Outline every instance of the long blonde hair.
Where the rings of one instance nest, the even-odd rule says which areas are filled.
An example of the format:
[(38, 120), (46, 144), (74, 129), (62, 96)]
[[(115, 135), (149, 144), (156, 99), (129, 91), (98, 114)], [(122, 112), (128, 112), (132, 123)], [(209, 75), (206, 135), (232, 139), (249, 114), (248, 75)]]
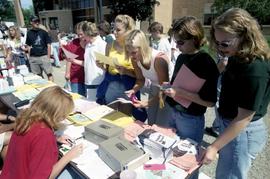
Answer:
[(270, 50), (268, 44), (261, 31), (258, 23), (255, 18), (254, 18), (245, 10), (238, 8), (231, 8), (224, 13), (215, 20), (212, 25), (210, 33), (211, 33), (211, 43), (214, 47), (215, 37), (214, 33), (217, 29), (228, 33), (236, 36), (240, 39), (239, 50), (236, 55), (237, 56), (247, 61), (252, 61), (256, 56), (264, 60), (270, 59)]
[[(14, 26), (10, 26), (8, 30), (9, 39), (10, 38), (15, 39), (19, 41), (20, 41), (21, 35), (20, 33), (20, 29), (18, 27)], [(11, 30), (14, 30), (15, 32), (15, 36), (13, 37), (11, 37), (11, 35), (9, 31)]]
[(125, 49), (126, 57), (128, 57), (128, 49), (131, 47), (135, 48), (139, 48), (141, 54), (143, 59), (142, 62), (143, 65), (149, 64), (151, 60), (152, 52), (146, 37), (143, 31), (139, 30), (134, 30), (129, 33), (130, 34), (126, 37), (125, 42), (126, 47)]
[(133, 18), (127, 15), (125, 15), (119, 14), (121, 15), (117, 15), (115, 19), (115, 23), (122, 23), (124, 26), (127, 32), (128, 31), (133, 30), (135, 27), (135, 22)]
[(58, 129), (60, 121), (67, 117), (69, 113), (71, 113), (74, 107), (74, 104), (71, 95), (66, 92), (59, 87), (58, 86), (54, 86), (45, 89), (38, 95), (32, 103), (30, 107), (30, 108), (23, 110), (19, 115), (16, 121), (15, 130), (16, 133), (22, 135), (26, 133), (34, 122), (45, 122), (50, 128), (54, 129)]

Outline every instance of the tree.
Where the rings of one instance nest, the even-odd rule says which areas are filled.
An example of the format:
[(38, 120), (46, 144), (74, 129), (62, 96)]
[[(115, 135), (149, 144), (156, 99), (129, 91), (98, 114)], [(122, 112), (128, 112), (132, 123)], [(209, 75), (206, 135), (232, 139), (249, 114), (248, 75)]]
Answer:
[(12, 2), (8, 0), (1, 0), (0, 3), (0, 16), (3, 22), (4, 21), (16, 21), (15, 11), (14, 10), (14, 6)]
[(219, 15), (228, 9), (232, 7), (238, 7), (247, 10), (251, 15), (257, 19), (260, 24), (265, 24), (270, 23), (270, 1), (268, 0), (215, 0), (212, 6), (212, 11), (216, 13), (216, 15)]
[(111, 12), (114, 17), (119, 14), (126, 14), (130, 16), (135, 20), (140, 20), (142, 21), (151, 18), (152, 16), (154, 5), (160, 3), (156, 0), (128, 0), (130, 1), (124, 0), (111, 0), (110, 3), (109, 7), (111, 10)]

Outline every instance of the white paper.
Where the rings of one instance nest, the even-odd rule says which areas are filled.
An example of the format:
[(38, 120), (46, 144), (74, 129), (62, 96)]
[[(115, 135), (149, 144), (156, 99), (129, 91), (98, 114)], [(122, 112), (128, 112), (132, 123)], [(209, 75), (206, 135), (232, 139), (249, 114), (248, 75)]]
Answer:
[(79, 56), (69, 51), (63, 47), (62, 48), (62, 49), (66, 57), (67, 58), (71, 59), (75, 59)]

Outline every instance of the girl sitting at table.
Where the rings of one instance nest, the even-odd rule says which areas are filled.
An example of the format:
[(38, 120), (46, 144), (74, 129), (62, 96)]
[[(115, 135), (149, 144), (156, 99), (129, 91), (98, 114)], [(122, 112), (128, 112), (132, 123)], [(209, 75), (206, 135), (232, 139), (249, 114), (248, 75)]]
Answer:
[(83, 147), (81, 144), (74, 147), (58, 161), (58, 150), (55, 136), (54, 135), (54, 130), (58, 129), (61, 121), (67, 117), (70, 112), (72, 112), (74, 105), (71, 95), (70, 95), (57, 86), (53, 86), (45, 89), (34, 100), (29, 108), (22, 111), (19, 115), (16, 120), (15, 128), (10, 141), (7, 154), (1, 175), (1, 178), (55, 178), (70, 161), (82, 153)]

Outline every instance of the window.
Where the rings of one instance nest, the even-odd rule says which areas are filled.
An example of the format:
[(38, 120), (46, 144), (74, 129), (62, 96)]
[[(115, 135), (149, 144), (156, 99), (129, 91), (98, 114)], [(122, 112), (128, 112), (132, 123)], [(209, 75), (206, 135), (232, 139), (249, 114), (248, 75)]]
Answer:
[(50, 17), (49, 20), (49, 25), (51, 30), (55, 30), (58, 29), (59, 25), (58, 22), (58, 18), (56, 17)]

